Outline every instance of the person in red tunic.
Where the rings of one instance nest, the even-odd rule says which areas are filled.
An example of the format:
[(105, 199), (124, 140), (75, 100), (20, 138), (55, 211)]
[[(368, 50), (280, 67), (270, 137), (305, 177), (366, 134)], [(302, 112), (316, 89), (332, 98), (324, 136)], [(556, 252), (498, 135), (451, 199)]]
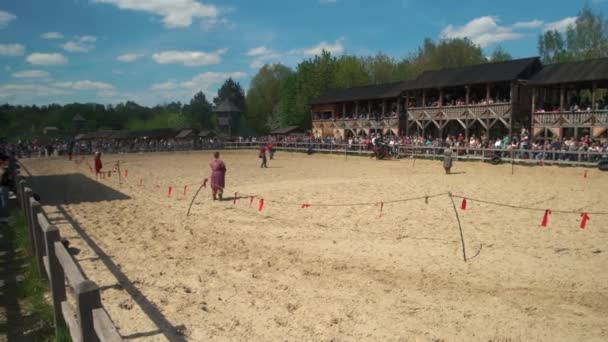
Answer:
[(211, 185), (213, 197), (213, 200), (217, 200), (219, 198), (220, 202), (223, 198), (223, 192), (225, 185), (225, 176), (227, 169), (224, 162), (220, 158), (220, 153), (215, 151), (214, 155), (214, 159), (211, 161), (210, 166), (212, 172), (211, 175)]
[(103, 167), (101, 159), (101, 154), (100, 152), (96, 152), (95, 154), (94, 163), (95, 172), (96, 176), (100, 174), (101, 172), (102, 167)]

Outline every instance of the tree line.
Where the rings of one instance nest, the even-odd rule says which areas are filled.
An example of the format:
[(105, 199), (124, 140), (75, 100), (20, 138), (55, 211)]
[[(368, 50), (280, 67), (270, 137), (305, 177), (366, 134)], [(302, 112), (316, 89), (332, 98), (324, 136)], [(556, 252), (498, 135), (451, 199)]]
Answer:
[[(310, 128), (309, 102), (322, 94), (335, 89), (413, 79), (426, 70), (457, 67), (512, 59), (511, 55), (501, 47), (497, 47), (489, 56), (485, 56), (481, 48), (467, 39), (447, 39), (436, 42), (427, 38), (415, 51), (399, 59), (380, 53), (370, 56), (341, 55), (336, 57), (325, 50), (321, 55), (303, 60), (293, 69), (281, 64), (268, 64), (263, 66), (252, 79), (246, 95), (239, 83), (231, 79), (226, 80), (211, 103), (203, 92), (196, 93), (189, 103), (173, 102), (152, 107), (143, 106), (131, 101), (113, 106), (109, 105), (76, 103), (63, 105), (53, 104), (46, 106), (14, 106), (7, 104), (0, 106), (0, 136), (33, 135), (39, 134), (43, 127), (54, 126), (61, 130), (74, 132), (79, 124), (72, 119), (78, 114), (86, 120), (82, 128), (87, 130), (108, 129), (122, 129), (137, 130), (161, 128), (194, 128), (212, 130), (217, 129), (218, 124), (212, 108), (227, 99), (244, 111), (236, 127), (238, 133), (243, 135), (262, 134), (278, 127), (292, 125)], [(564, 31), (547, 31), (538, 36), (538, 53), (544, 63), (555, 63), (604, 57), (608, 57), (608, 23), (601, 13), (596, 13), (586, 5), (578, 14), (576, 22)]]

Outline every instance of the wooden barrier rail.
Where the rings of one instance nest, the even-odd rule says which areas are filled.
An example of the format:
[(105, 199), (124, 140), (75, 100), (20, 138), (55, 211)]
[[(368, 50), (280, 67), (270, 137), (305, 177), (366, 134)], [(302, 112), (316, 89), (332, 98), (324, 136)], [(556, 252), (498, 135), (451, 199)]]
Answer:
[[(110, 342), (123, 341), (111, 319), (101, 303), (100, 290), (96, 283), (86, 278), (81, 269), (62, 242), (59, 231), (55, 226), (50, 223), (39, 202), (34, 198), (33, 193), (22, 177), (16, 177), (17, 182), (17, 194), (26, 219), (34, 257), (41, 277), (49, 280), (54, 321), (56, 332), (67, 327), (74, 342)], [(66, 286), (71, 288), (69, 301)]]

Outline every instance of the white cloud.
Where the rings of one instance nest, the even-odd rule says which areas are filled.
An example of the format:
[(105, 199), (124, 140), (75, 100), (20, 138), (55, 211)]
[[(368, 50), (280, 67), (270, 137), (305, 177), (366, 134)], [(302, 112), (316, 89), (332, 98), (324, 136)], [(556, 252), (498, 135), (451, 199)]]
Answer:
[(544, 28), (545, 31), (556, 30), (560, 32), (562, 32), (566, 30), (569, 26), (574, 25), (577, 19), (577, 17), (567, 17), (560, 20), (553, 22), (547, 23)]
[(25, 51), (25, 47), (23, 45), (19, 44), (0, 44), (0, 56), (18, 56), (23, 55)]
[[(162, 83), (153, 84), (150, 88), (157, 91), (161, 92), (161, 94), (165, 94), (168, 92), (179, 92), (190, 95), (196, 92), (201, 91), (208, 95), (213, 94), (217, 89), (226, 79), (231, 78), (237, 80), (246, 76), (246, 74), (242, 72), (205, 72), (194, 76), (191, 80), (179, 82), (172, 80)], [(171, 93), (176, 97), (179, 93)]]
[(63, 49), (69, 52), (88, 52), (94, 49), (95, 47), (94, 43), (96, 42), (97, 38), (94, 36), (80, 36), (61, 45)]
[(210, 19), (205, 19), (201, 21), (201, 27), (205, 32), (210, 31), (213, 27), (221, 25), (229, 25), (230, 28), (233, 28), (237, 25), (232, 24), (228, 19), (224, 18), (208, 18)]
[(68, 59), (61, 54), (57, 53), (31, 53), (26, 59), (27, 62), (33, 65), (45, 65), (49, 66), (64, 65), (68, 63)]
[(95, 2), (102, 3), (112, 4), (122, 9), (141, 11), (158, 15), (164, 18), (162, 20), (166, 27), (170, 28), (187, 27), (191, 25), (193, 18), (216, 18), (220, 12), (215, 5), (207, 5), (194, 0), (147, 0), (143, 1), (135, 0), (94, 0)]
[(168, 82), (153, 84), (151, 87), (151, 89), (156, 90), (172, 90), (178, 88), (178, 84), (172, 81), (166, 81)]
[(261, 46), (249, 50), (247, 53), (248, 56), (258, 56), (270, 54), (272, 51), (263, 46)]
[(46, 32), (41, 35), (41, 38), (46, 39), (63, 39), (64, 36), (61, 33), (57, 32)]
[(124, 62), (126, 63), (135, 61), (140, 58), (143, 57), (143, 54), (129, 53), (118, 56), (116, 59), (119, 61)]
[(107, 83), (87, 80), (83, 80), (81, 81), (77, 81), (61, 82), (53, 83), (53, 87), (54, 86), (61, 88), (67, 88), (75, 90), (110, 90), (115, 89), (113, 85)]
[(513, 28), (530, 29), (539, 28), (543, 26), (544, 22), (540, 20), (534, 19), (534, 20), (523, 22), (517, 22), (513, 24)]
[(68, 90), (60, 89), (51, 86), (40, 84), (5, 84), (0, 86), (0, 98), (9, 98), (13, 99), (18, 98), (24, 98), (29, 99), (33, 97), (42, 97), (51, 96), (72, 94), (72, 92)]
[(333, 55), (341, 55), (344, 51), (344, 47), (342, 43), (342, 37), (333, 43), (328, 43), (324, 41), (315, 46), (308, 48), (304, 49), (303, 52), (304, 54), (312, 56), (317, 55), (321, 55), (322, 51), (324, 50), (329, 52)]
[(441, 35), (441, 39), (464, 38), (468, 38), (474, 43), (482, 47), (485, 47), (491, 44), (497, 43), (509, 40), (513, 40), (522, 37), (522, 34), (515, 32), (512, 27), (502, 26), (498, 24), (499, 20), (495, 17), (489, 16), (483, 16), (472, 20), (462, 26), (457, 26), (449, 25), (442, 30)]
[(185, 66), (198, 66), (216, 64), (221, 63), (221, 56), (227, 52), (227, 49), (219, 49), (211, 52), (193, 51), (179, 51), (171, 50), (153, 54), (152, 58), (159, 64), (181, 64)]
[(17, 17), (13, 14), (5, 11), (0, 11), (0, 28), (7, 26), (10, 22), (14, 21)]
[(45, 78), (49, 77), (49, 73), (45, 71), (41, 70), (22, 70), (24, 71), (19, 71), (12, 74), (12, 77), (17, 78)]

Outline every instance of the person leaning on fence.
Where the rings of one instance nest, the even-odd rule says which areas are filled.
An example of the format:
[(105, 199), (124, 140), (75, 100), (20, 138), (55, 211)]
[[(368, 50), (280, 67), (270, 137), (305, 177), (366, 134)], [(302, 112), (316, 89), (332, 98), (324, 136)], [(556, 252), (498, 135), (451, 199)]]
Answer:
[(446, 175), (451, 173), (451, 169), (453, 165), (452, 151), (450, 148), (446, 148), (444, 151), (443, 167), (444, 167)]
[(260, 167), (263, 168), (267, 168), (267, 162), (266, 151), (266, 147), (263, 145), (262, 145), (259, 152), (259, 158), (262, 159), (262, 163)]
[(225, 187), (225, 175), (227, 171), (225, 164), (220, 158), (220, 153), (215, 151), (213, 155), (214, 159), (210, 162), (211, 174), (211, 186), (212, 190), (213, 200), (217, 200), (219, 196), (220, 202), (223, 198), (223, 191)]

